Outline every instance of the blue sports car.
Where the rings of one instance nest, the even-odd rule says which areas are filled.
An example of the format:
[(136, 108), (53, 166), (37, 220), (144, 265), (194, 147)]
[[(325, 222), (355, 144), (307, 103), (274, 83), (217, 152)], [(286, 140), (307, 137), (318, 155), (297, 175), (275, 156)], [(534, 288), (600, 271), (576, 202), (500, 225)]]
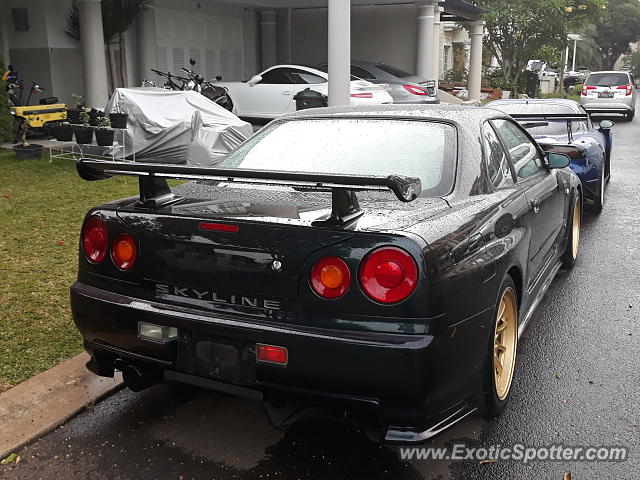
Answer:
[(594, 127), (588, 114), (578, 102), (565, 99), (510, 99), (490, 102), (487, 106), (509, 114), (526, 128), (544, 150), (568, 154), (571, 158), (570, 168), (580, 179), (584, 188), (584, 202), (594, 213), (600, 213), (605, 202), (605, 187), (610, 177), (610, 167), (612, 143), (611, 128), (614, 124), (609, 120), (602, 120), (597, 128)]

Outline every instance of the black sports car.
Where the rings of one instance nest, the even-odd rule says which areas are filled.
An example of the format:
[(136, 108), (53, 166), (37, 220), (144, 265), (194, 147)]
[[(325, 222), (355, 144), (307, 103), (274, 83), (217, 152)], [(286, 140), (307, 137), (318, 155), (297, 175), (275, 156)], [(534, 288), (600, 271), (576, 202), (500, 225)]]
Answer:
[[(582, 188), (565, 155), (543, 152), (525, 130), (504, 113), (477, 107), (390, 106), (362, 108), (349, 107), (307, 110), (275, 120), (227, 156), (216, 168), (78, 160), (78, 174), (91, 181), (117, 174), (139, 175), (140, 195), (91, 208), (82, 227), (78, 279), (71, 289), (72, 314), (90, 355), (89, 370), (108, 377), (121, 369), (126, 384), (135, 391), (159, 381), (181, 382), (265, 400), (273, 421), (283, 426), (303, 416), (308, 405), (332, 415), (378, 428), (389, 442), (420, 442), (478, 409), (490, 416), (499, 414), (508, 400), (514, 370), (517, 340), (559, 268), (573, 266), (577, 255), (582, 209)], [(170, 190), (164, 177), (198, 180)]]

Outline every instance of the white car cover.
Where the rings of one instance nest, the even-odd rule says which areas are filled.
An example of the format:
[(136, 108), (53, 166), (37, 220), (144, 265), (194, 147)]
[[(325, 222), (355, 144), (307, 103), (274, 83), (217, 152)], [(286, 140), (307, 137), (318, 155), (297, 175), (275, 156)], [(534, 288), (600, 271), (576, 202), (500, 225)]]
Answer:
[(104, 110), (107, 114), (122, 111), (128, 113), (128, 123), (126, 133), (126, 156), (131, 160), (135, 148), (135, 159), (143, 161), (157, 161), (169, 163), (185, 163), (196, 166), (214, 166), (220, 158), (253, 134), (251, 125), (195, 91), (175, 91), (146, 87), (144, 88), (117, 88)]

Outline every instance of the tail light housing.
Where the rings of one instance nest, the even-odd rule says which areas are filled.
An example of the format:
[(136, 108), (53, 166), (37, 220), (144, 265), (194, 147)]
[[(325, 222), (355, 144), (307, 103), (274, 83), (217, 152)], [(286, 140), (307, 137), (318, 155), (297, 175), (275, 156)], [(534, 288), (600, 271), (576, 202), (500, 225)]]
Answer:
[(413, 257), (403, 249), (388, 246), (376, 249), (370, 252), (362, 261), (359, 271), (359, 282), (362, 289), (371, 299), (386, 304), (397, 303), (407, 298), (416, 288), (418, 281), (418, 267)]
[(427, 91), (424, 88), (412, 85), (403, 85), (403, 88), (406, 90), (410, 93), (416, 95), (427, 96), (429, 95)]
[(126, 233), (122, 233), (117, 236), (112, 243), (111, 252), (111, 256), (114, 264), (121, 270), (129, 270), (135, 263), (137, 255), (137, 246), (134, 238), (130, 235)]
[(583, 85), (581, 95), (586, 97), (588, 90), (595, 90), (596, 88), (595, 86), (585, 85)]
[(264, 344), (256, 344), (256, 361), (262, 362), (286, 366), (288, 362), (288, 351), (286, 347), (277, 346)]
[(331, 299), (339, 298), (347, 292), (350, 286), (351, 280), (351, 274), (349, 269), (345, 262), (338, 257), (323, 257), (315, 263), (311, 270), (310, 279), (311, 289), (322, 298)]
[(350, 95), (351, 97), (356, 98), (373, 98), (373, 94), (369, 92), (367, 93), (355, 93)]
[(617, 89), (625, 89), (626, 91), (626, 96), (630, 96), (632, 94), (633, 90), (633, 85), (629, 84), (629, 85), (618, 86)]
[(108, 232), (105, 222), (98, 216), (95, 215), (88, 218), (85, 222), (82, 228), (81, 241), (83, 251), (88, 261), (95, 264), (102, 262), (106, 255), (108, 250)]

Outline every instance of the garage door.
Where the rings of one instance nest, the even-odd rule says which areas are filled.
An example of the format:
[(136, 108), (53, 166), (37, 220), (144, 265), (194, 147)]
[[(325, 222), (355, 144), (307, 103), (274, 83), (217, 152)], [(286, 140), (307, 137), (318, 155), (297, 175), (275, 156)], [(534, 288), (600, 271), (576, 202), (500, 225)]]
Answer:
[(182, 66), (189, 68), (189, 59), (194, 59), (197, 63), (195, 70), (200, 73), (208, 79), (212, 79), (221, 74), (225, 81), (236, 81), (244, 79), (243, 65), (244, 65), (242, 20), (238, 18), (200, 14), (176, 10), (162, 9), (156, 9), (157, 46), (158, 69), (180, 75)]

